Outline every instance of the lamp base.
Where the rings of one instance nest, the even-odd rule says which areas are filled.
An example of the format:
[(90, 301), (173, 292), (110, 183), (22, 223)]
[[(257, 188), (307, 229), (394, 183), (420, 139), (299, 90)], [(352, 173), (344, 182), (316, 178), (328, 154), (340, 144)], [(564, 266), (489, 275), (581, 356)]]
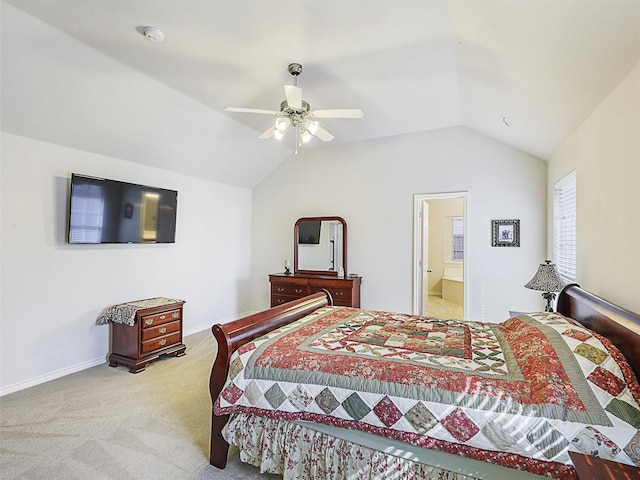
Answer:
[(553, 312), (553, 308), (552, 303), (556, 296), (556, 293), (550, 292), (544, 292), (546, 293), (542, 293), (542, 296), (547, 302), (545, 309), (545, 312)]

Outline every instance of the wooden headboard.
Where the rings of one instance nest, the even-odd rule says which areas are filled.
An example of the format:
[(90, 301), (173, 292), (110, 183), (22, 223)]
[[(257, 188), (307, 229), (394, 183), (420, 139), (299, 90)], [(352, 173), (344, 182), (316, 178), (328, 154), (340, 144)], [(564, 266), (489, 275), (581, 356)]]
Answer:
[(559, 295), (557, 307), (558, 312), (579, 322), (588, 328), (609, 339), (625, 356), (636, 374), (636, 377), (640, 379), (640, 315), (612, 304), (582, 289), (576, 284), (572, 284), (565, 287)]

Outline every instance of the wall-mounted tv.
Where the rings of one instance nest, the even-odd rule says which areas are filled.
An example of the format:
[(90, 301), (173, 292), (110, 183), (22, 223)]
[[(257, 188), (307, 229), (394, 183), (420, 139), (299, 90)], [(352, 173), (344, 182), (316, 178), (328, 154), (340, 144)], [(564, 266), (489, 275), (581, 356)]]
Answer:
[(301, 244), (320, 244), (321, 221), (317, 221), (308, 221), (300, 222), (298, 226), (298, 230), (299, 234), (298, 243)]
[(177, 204), (177, 191), (72, 173), (69, 205), (68, 242), (72, 244), (128, 243), (175, 243), (176, 214)]

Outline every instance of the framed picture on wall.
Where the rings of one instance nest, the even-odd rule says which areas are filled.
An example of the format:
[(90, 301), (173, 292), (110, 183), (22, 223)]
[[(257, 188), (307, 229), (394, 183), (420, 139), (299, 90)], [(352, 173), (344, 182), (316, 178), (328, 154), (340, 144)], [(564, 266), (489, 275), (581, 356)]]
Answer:
[(510, 219), (508, 220), (492, 220), (492, 247), (520, 247), (520, 220), (514, 219)]
[(124, 218), (129, 219), (131, 219), (133, 216), (133, 211), (134, 205), (131, 203), (126, 203), (125, 205), (124, 214)]

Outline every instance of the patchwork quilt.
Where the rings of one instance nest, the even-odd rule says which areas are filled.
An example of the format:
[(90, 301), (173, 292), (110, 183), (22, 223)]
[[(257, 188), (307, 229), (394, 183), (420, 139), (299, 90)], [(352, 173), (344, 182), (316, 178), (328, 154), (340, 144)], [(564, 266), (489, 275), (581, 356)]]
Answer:
[(620, 352), (609, 341), (569, 319), (551, 312), (522, 315), (497, 324), (457, 320), (444, 320), (343, 307), (326, 307), (240, 347), (231, 358), (229, 377), (213, 409), (217, 415), (239, 412), (286, 420), (300, 419), (365, 431), (415, 444), (556, 478), (574, 478), (568, 451), (573, 450), (640, 467), (640, 385)]

